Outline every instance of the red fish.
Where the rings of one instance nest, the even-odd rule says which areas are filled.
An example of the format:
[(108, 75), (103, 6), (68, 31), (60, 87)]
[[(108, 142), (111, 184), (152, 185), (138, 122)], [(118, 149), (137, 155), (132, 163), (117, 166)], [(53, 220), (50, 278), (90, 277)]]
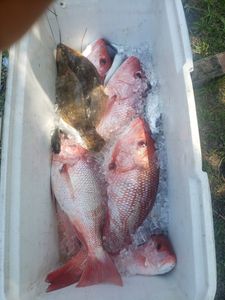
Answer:
[(106, 74), (110, 68), (112, 64), (112, 61), (107, 49), (107, 45), (104, 39), (99, 39), (94, 42), (87, 46), (87, 47), (83, 52), (82, 54), (89, 59), (94, 66), (95, 66), (102, 81), (103, 82), (105, 78)]
[(122, 250), (120, 254), (114, 258), (114, 260), (120, 273), (130, 275), (159, 275), (167, 273), (171, 271), (175, 267), (176, 263), (176, 256), (174, 252), (171, 244), (168, 238), (164, 235), (160, 234), (161, 235), (152, 235), (148, 242), (136, 248), (130, 246), (128, 250)]
[[(79, 279), (77, 286), (86, 286), (96, 284), (102, 282), (107, 282), (122, 285), (122, 280), (112, 260), (107, 253), (103, 250), (101, 237), (101, 233), (105, 215), (104, 208), (104, 204), (99, 183), (86, 149), (74, 144), (67, 140), (61, 141), (61, 152), (58, 154), (53, 154), (51, 177), (52, 189), (56, 199), (60, 207), (66, 214), (74, 227), (76, 234), (82, 245), (80, 252), (62, 267), (52, 272), (47, 276), (46, 281), (50, 283), (48, 291), (50, 291), (69, 285), (75, 282)], [(83, 270), (80, 277), (81, 268)]]
[(140, 62), (138, 58), (134, 56), (130, 56), (125, 60), (119, 68), (113, 75), (109, 81), (106, 87), (106, 93), (110, 96), (117, 95), (121, 99), (126, 99), (132, 97), (140, 96), (144, 96), (149, 88), (149, 83), (143, 70)]
[(61, 261), (64, 262), (79, 252), (81, 246), (79, 241), (77, 238), (75, 230), (70, 221), (68, 217), (56, 202), (56, 209), (58, 225), (59, 246), (59, 250), (60, 256)]
[(126, 131), (119, 137), (114, 147), (111, 156), (106, 161), (106, 178), (108, 185), (107, 189), (108, 199), (108, 204), (106, 222), (104, 228), (104, 246), (108, 253), (117, 253), (123, 248), (131, 242), (131, 236), (142, 223), (153, 206), (157, 191), (159, 178), (159, 169), (156, 157), (155, 150), (154, 141), (146, 124), (140, 117), (131, 122)]
[(97, 128), (97, 132), (105, 139), (109, 139), (113, 135), (117, 134), (119, 130), (129, 123), (129, 121), (137, 115), (143, 105), (143, 101), (146, 96), (150, 86), (145, 74), (141, 66), (139, 59), (133, 56), (127, 58), (119, 68), (114, 74), (107, 84), (105, 91), (109, 97), (106, 109), (104, 114)]
[[(169, 272), (175, 267), (176, 263), (176, 256), (174, 252), (171, 244), (169, 240), (165, 235), (160, 234), (158, 235), (152, 235), (149, 241), (142, 245), (137, 247), (135, 247), (132, 245), (127, 249), (122, 250), (119, 255), (113, 256), (114, 262), (121, 275), (144, 275), (148, 276), (155, 275), (161, 275)], [(75, 256), (68, 262), (63, 266), (64, 273), (65, 273), (64, 277), (61, 277), (62, 270), (56, 271), (48, 275), (48, 280), (53, 283), (49, 286), (48, 291), (53, 291), (53, 290), (67, 286), (69, 281), (73, 285), (75, 278), (77, 282), (86, 266), (87, 258), (87, 254), (84, 249), (78, 254), (80, 255)], [(74, 268), (72, 267), (81, 261), (83, 262), (78, 267)], [(60, 275), (60, 281), (57, 279)], [(57, 282), (57, 285), (54, 283)]]

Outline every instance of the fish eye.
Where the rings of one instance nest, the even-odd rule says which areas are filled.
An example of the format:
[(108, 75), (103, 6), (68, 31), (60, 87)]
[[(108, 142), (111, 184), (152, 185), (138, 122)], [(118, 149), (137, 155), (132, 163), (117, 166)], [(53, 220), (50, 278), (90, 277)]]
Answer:
[(140, 71), (137, 71), (134, 75), (135, 78), (137, 79), (137, 78), (141, 79), (142, 77), (142, 75)]
[(138, 142), (138, 146), (141, 147), (146, 147), (147, 145), (145, 141), (143, 140), (142, 140)]
[(100, 61), (100, 65), (105, 65), (107, 62), (105, 58), (101, 58)]
[(111, 162), (108, 166), (109, 171), (110, 170), (114, 170), (116, 167), (116, 166), (115, 162)]
[(162, 246), (161, 243), (157, 243), (156, 248), (158, 252), (160, 250)]
[(113, 101), (116, 101), (118, 97), (116, 94), (112, 96)]
[(59, 171), (61, 174), (67, 172), (67, 168), (66, 164), (63, 164), (63, 165)]

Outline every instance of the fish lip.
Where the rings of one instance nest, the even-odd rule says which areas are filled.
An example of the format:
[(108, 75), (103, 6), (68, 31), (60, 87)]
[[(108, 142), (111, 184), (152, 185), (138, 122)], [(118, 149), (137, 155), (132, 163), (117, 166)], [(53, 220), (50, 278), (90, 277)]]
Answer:
[(168, 262), (162, 265), (164, 266), (160, 268), (159, 276), (160, 275), (162, 275), (170, 272), (175, 268), (176, 264), (176, 260), (174, 260), (174, 257), (173, 259), (168, 261)]

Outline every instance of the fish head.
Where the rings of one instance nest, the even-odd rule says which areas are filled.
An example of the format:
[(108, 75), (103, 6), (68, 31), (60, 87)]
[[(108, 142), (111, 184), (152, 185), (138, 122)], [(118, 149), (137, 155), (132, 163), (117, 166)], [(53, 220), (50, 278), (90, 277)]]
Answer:
[(97, 71), (103, 81), (105, 77), (107, 72), (110, 68), (112, 63), (112, 61), (107, 48), (107, 45), (104, 39), (99, 39), (92, 43), (93, 44), (88, 45), (84, 52), (82, 54), (85, 56), (93, 63), (97, 70)]
[(57, 73), (59, 74), (63, 74), (67, 71), (68, 67), (68, 60), (66, 50), (66, 46), (62, 44), (58, 44), (57, 46), (56, 53), (56, 57)]
[(87, 59), (82, 56), (81, 53), (61, 43), (57, 45), (56, 53), (56, 57), (57, 73), (59, 75), (63, 73), (63, 71), (68, 69), (69, 68), (78, 75), (77, 72), (77, 70), (84, 67), (82, 66), (84, 59), (86, 63), (86, 61)]
[(106, 87), (107, 93), (111, 96), (115, 93), (121, 100), (125, 99), (129, 99), (133, 97), (137, 98), (137, 95), (145, 97), (151, 88), (151, 86), (141, 66), (140, 60), (134, 56), (130, 56), (121, 64), (119, 68), (114, 74), (109, 81)]
[(140, 118), (136, 118), (130, 123), (126, 132), (121, 135), (114, 148), (112, 155), (112, 159), (108, 167), (110, 171), (111, 170), (121, 172), (125, 172), (134, 169), (148, 169), (149, 165), (150, 154), (153, 158), (155, 149), (154, 146), (154, 142), (150, 136), (150, 132), (144, 120)]
[(53, 153), (52, 159), (54, 160), (52, 161), (59, 161), (63, 163), (73, 164), (78, 160), (86, 158), (88, 151), (77, 143), (75, 140), (66, 138), (63, 134), (62, 134), (60, 138), (60, 148), (61, 148), (59, 153)]
[(148, 91), (152, 88), (141, 66), (141, 64), (138, 58), (134, 56), (130, 56), (123, 62), (108, 82), (106, 86), (106, 93), (111, 97), (115, 95), (118, 97), (119, 101), (124, 101), (130, 105), (134, 106), (141, 102), (143, 97), (147, 97)]
[(56, 49), (56, 53), (58, 52), (62, 54), (63, 56), (68, 58), (70, 54), (71, 55), (72, 55), (76, 57), (82, 57), (81, 53), (80, 52), (73, 49), (61, 43), (59, 44), (58, 44)]
[(141, 268), (142, 274), (147, 274), (158, 275), (167, 273), (172, 270), (175, 266), (176, 262), (176, 256), (174, 252), (171, 244), (168, 238), (162, 234), (157, 235), (152, 235), (151, 239), (145, 244), (139, 247), (136, 251), (135, 256), (135, 260), (139, 268)]
[(120, 67), (117, 73), (117, 78), (122, 80), (123, 79), (129, 79), (130, 82), (134, 81), (136, 79), (141, 79), (145, 78), (145, 75), (143, 70), (142, 70), (140, 62), (138, 58), (134, 56), (131, 56), (127, 58)]

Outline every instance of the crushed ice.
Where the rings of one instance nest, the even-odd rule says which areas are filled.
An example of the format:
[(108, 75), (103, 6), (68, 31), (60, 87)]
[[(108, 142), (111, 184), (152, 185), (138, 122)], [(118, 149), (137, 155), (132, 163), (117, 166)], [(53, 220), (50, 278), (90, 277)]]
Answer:
[[(162, 116), (160, 102), (160, 92), (157, 78), (154, 72), (154, 66), (150, 47), (142, 43), (139, 48), (124, 47), (124, 46), (112, 44), (117, 50), (119, 54), (118, 60), (114, 65), (107, 79), (108, 80), (126, 57), (133, 55), (139, 58), (146, 75), (151, 85), (151, 90), (147, 96), (144, 112), (144, 117), (149, 124), (155, 143), (160, 169), (160, 174), (158, 191), (154, 207), (146, 219), (133, 236), (133, 245), (139, 245), (148, 241), (151, 234), (163, 233), (167, 233), (168, 221), (168, 201), (167, 178), (167, 159), (165, 145), (165, 139), (163, 130)], [(102, 171), (104, 175), (107, 167), (104, 163), (108, 161), (108, 158), (111, 156), (112, 146), (116, 141), (108, 142), (103, 151), (104, 160), (101, 155), (96, 158), (98, 163), (102, 164)], [(58, 126), (70, 136), (77, 139), (78, 143), (85, 147), (78, 133), (74, 133), (75, 130), (63, 122), (58, 120)], [(142, 103), (139, 111), (142, 113)]]
[(133, 244), (138, 245), (142, 244), (148, 240), (151, 234), (163, 233), (167, 233), (168, 221), (168, 194), (167, 171), (167, 158), (165, 146), (165, 139), (163, 131), (162, 117), (158, 81), (154, 72), (154, 66), (150, 47), (142, 43), (139, 48), (125, 47), (113, 45), (120, 49), (120, 53), (126, 53), (127, 56), (133, 55), (139, 58), (147, 77), (150, 81), (152, 88), (147, 97), (144, 112), (144, 117), (149, 124), (153, 137), (155, 140), (155, 145), (157, 150), (157, 154), (160, 167), (160, 174), (158, 191), (154, 207), (146, 219), (133, 236)]

